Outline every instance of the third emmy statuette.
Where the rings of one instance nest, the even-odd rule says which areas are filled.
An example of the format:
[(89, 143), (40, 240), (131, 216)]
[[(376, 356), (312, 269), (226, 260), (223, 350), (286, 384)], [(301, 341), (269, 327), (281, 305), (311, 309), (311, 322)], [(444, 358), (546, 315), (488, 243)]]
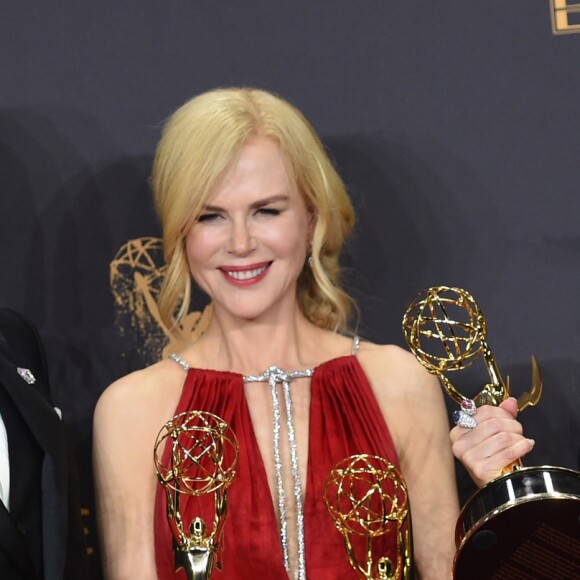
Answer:
[[(383, 458), (365, 454), (351, 456), (339, 462), (332, 470), (327, 478), (324, 489), (324, 500), (338, 530), (344, 536), (345, 548), (349, 562), (359, 578), (366, 579), (391, 580), (410, 579), (412, 572), (411, 524), (407, 490), (403, 478), (394, 466)], [(387, 533), (393, 533), (396, 538), (397, 553), (389, 556), (376, 549), (373, 540)]]
[[(476, 492), (462, 509), (456, 527), (456, 541), (457, 551), (454, 563), (455, 579), (491, 578), (499, 580), (546, 578), (580, 578), (580, 473), (569, 469), (547, 466), (523, 468), (520, 461), (506, 467), (501, 475)], [(478, 406), (486, 404), (497, 406), (510, 396), (509, 376), (504, 382), (487, 342), (486, 320), (473, 297), (463, 289), (439, 286), (430, 288), (419, 294), (408, 308), (403, 320), (403, 328), (408, 345), (420, 363), (439, 378), (448, 394), (476, 419), (477, 415), (470, 400), (453, 385), (446, 374), (464, 369), (479, 358), (483, 359), (490, 380), (478, 395), (472, 398)], [(519, 411), (538, 403), (542, 390), (541, 374), (536, 359), (532, 357), (532, 388), (518, 397)], [(468, 429), (478, 424), (469, 425), (470, 418), (466, 417)]]
[[(214, 568), (221, 569), (219, 548), (227, 511), (227, 492), (235, 475), (239, 452), (238, 442), (231, 428), (219, 417), (208, 412), (191, 411), (177, 415), (167, 422), (158, 434), (154, 449), (154, 458), (159, 482), (164, 489), (167, 499), (167, 517), (173, 535), (175, 570), (183, 568), (188, 580), (208, 580)], [(200, 517), (193, 517), (190, 522), (185, 521), (180, 502), (187, 496), (200, 496), (204, 494), (214, 494), (215, 516), (210, 528)]]

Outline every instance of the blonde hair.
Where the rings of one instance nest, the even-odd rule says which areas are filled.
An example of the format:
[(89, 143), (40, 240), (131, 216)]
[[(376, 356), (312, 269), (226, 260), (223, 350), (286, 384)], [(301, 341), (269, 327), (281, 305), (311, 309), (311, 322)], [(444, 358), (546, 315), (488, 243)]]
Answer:
[(334, 168), (313, 128), (299, 110), (281, 98), (265, 91), (249, 88), (228, 88), (206, 92), (188, 101), (170, 117), (164, 128), (153, 165), (152, 184), (156, 208), (162, 223), (164, 252), (167, 268), (165, 279), (159, 295), (159, 311), (163, 322), (174, 332), (178, 332), (180, 322), (187, 313), (191, 296), (191, 277), (185, 249), (185, 236), (240, 150), (254, 136), (270, 137), (277, 142), (309, 210), (315, 214), (316, 219), (311, 248), (311, 267), (305, 267), (298, 279), (297, 299), (304, 314), (312, 322), (322, 328), (345, 331), (354, 300), (341, 288), (339, 258), (342, 247), (354, 224), (354, 212), (343, 182)]

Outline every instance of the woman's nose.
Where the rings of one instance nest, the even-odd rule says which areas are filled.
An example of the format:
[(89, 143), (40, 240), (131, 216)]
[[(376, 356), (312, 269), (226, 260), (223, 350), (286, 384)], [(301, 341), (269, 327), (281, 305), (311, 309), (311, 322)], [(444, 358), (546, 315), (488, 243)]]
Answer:
[(256, 246), (254, 237), (248, 224), (244, 221), (242, 222), (232, 224), (230, 238), (228, 251), (235, 255), (246, 255), (256, 248)]

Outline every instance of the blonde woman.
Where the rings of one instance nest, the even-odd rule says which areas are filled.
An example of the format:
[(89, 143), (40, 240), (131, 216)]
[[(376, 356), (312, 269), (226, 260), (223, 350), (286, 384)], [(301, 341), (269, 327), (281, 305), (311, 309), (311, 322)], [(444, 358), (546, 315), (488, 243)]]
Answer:
[[(229, 493), (229, 507), (223, 535), (221, 579), (342, 578), (356, 577), (347, 560), (342, 537), (335, 528), (322, 500), (324, 481), (335, 463), (351, 455), (366, 453), (383, 457), (401, 469), (411, 500), (415, 568), (422, 578), (450, 578), (454, 550), (453, 529), (458, 513), (448, 422), (439, 385), (408, 353), (394, 346), (382, 346), (358, 340), (347, 327), (353, 301), (340, 286), (339, 253), (354, 223), (353, 210), (343, 184), (308, 121), (291, 104), (265, 91), (233, 88), (204, 93), (182, 106), (167, 122), (156, 156), (152, 178), (156, 207), (162, 221), (167, 274), (158, 305), (165, 325), (175, 329), (188, 308), (192, 281), (210, 298), (214, 314), (203, 336), (171, 357), (119, 380), (103, 393), (95, 413), (94, 461), (105, 574), (110, 578), (185, 578), (184, 572), (174, 573), (171, 532), (166, 517), (165, 496), (156, 481), (152, 450), (158, 430), (175, 414), (189, 410), (209, 411), (225, 419), (240, 441), (239, 465)], [(182, 506), (185, 519), (214, 512), (201, 498)], [(379, 549), (396, 558), (396, 535), (390, 533), (377, 540)], [(481, 448), (470, 458), (475, 470), (482, 460)]]

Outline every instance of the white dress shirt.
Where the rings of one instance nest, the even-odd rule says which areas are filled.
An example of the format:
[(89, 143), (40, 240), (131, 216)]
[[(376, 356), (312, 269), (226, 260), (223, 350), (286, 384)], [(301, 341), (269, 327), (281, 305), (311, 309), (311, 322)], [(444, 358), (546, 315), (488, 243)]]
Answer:
[(3, 502), (7, 509), (9, 509), (10, 474), (9, 456), (7, 432), (4, 422), (0, 413), (0, 500)]

